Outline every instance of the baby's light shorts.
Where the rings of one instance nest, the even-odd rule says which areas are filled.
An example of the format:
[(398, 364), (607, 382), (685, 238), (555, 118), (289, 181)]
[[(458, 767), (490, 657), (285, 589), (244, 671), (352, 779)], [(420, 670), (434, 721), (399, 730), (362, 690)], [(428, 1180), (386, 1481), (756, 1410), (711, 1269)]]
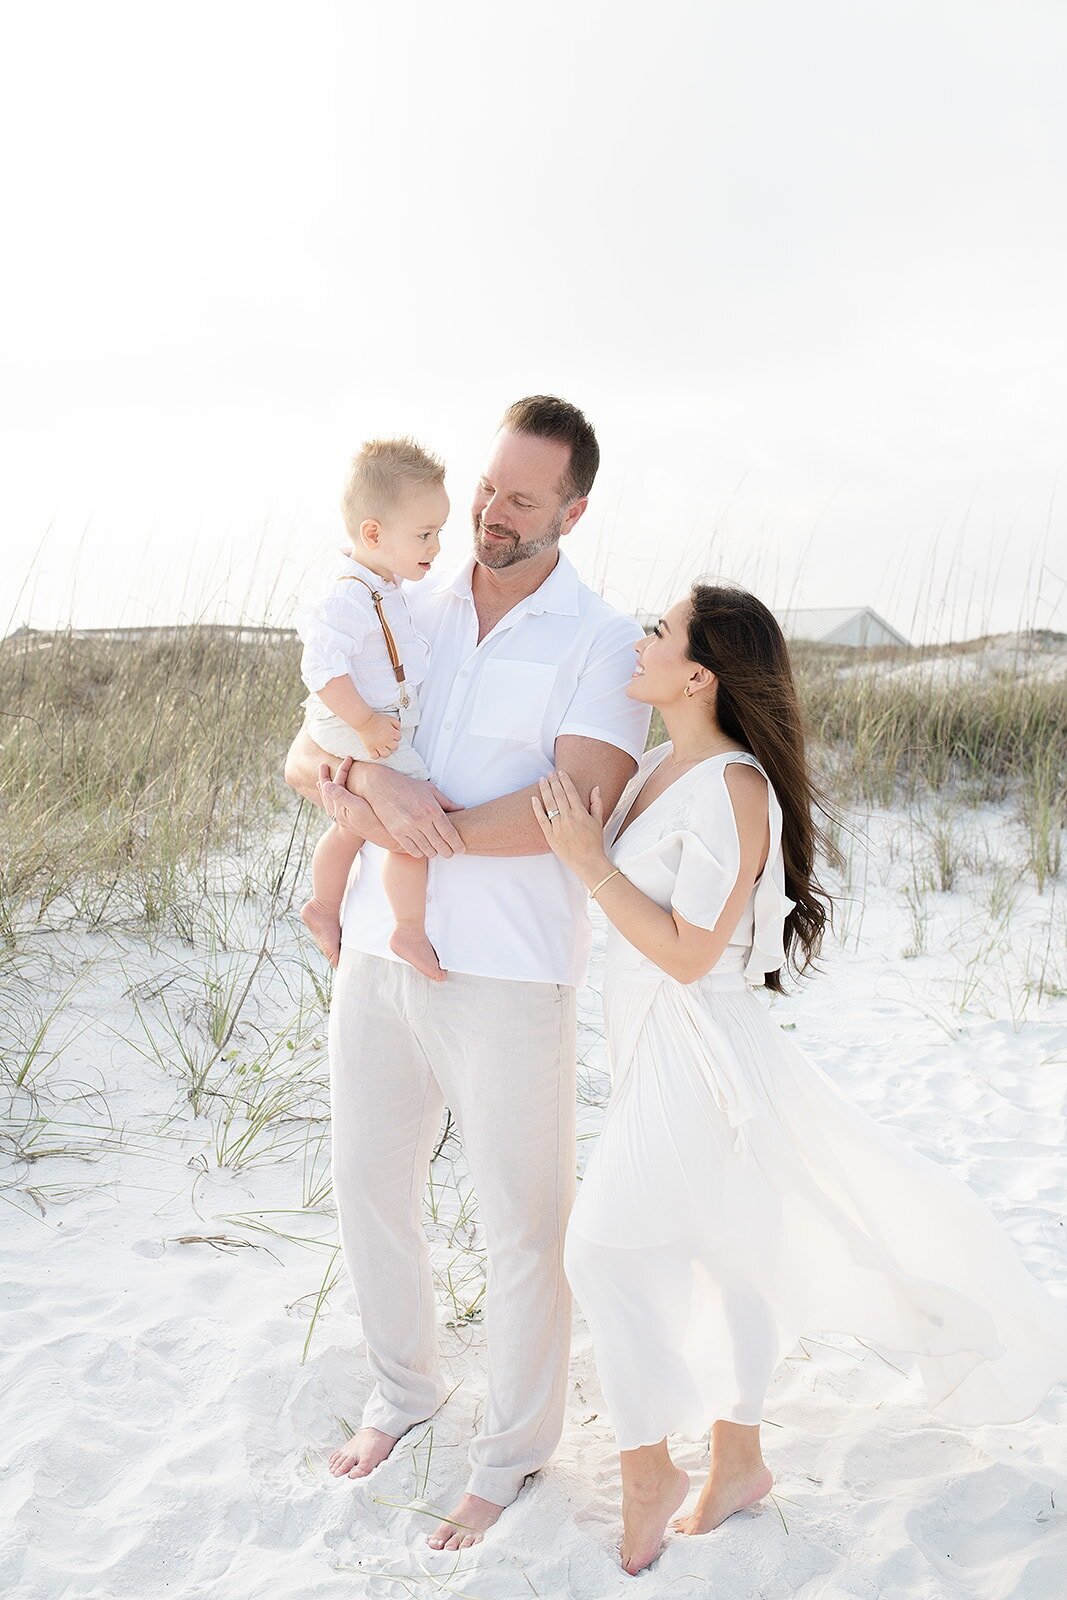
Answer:
[(401, 742), (390, 755), (376, 759), (371, 757), (358, 733), (346, 722), (331, 712), (315, 694), (309, 695), (305, 702), (305, 727), (315, 743), (328, 753), (341, 758), (350, 756), (358, 760), (393, 769), (406, 775), (426, 780), (430, 777), (429, 771), (411, 743), (412, 735), (419, 722), (418, 692), (411, 684), (404, 684), (409, 704), (402, 708), (399, 703), (379, 709), (386, 715), (399, 718), (401, 725)]

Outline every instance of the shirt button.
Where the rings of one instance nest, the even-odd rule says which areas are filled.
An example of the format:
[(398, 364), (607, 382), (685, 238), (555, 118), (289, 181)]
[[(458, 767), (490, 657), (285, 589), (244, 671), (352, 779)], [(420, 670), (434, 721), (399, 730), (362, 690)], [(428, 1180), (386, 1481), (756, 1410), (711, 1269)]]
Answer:
[(467, 678), (469, 674), (466, 668), (460, 672), (459, 676), (462, 678)]
[(444, 730), (450, 730), (453, 725), (451, 721), (447, 721), (443, 724)]

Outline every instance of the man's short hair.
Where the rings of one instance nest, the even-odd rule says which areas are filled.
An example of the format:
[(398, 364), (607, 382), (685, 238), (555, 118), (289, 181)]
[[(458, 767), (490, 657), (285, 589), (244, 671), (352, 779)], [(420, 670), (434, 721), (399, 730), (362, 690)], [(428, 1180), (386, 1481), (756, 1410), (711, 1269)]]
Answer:
[(367, 519), (384, 520), (397, 508), (407, 490), (444, 482), (445, 464), (409, 437), (365, 441), (352, 461), (342, 495), (341, 506), (349, 536), (355, 538), (362, 522)]
[(599, 465), (599, 448), (593, 427), (578, 408), (558, 397), (539, 395), (524, 398), (511, 405), (502, 417), (501, 428), (567, 444), (571, 452), (569, 469), (561, 485), (561, 492), (565, 501), (588, 495), (593, 485)]

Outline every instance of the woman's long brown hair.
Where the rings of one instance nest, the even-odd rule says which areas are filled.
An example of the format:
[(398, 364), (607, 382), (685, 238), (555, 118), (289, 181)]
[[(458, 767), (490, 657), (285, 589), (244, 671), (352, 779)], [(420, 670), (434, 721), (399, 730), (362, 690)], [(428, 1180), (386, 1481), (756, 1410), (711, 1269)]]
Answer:
[[(812, 780), (806, 760), (803, 724), (786, 643), (778, 622), (762, 602), (743, 589), (697, 584), (692, 589), (687, 651), (689, 658), (715, 674), (717, 680), (716, 717), (722, 732), (751, 752), (764, 767), (782, 808), (785, 892), (796, 904), (785, 921), (784, 944), (788, 964), (799, 974), (814, 963), (820, 951), (824, 932), (832, 920), (832, 901), (815, 876), (817, 853), (833, 861), (839, 856), (825, 829), (815, 822), (815, 811), (832, 823), (834, 810)], [(782, 993), (782, 970), (766, 975), (766, 987)]]

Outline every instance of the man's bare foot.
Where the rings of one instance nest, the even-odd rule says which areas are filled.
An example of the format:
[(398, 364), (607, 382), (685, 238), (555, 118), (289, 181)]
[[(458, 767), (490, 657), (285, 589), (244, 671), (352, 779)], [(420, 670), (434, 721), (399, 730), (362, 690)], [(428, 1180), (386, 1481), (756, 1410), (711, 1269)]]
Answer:
[(441, 967), (433, 947), (422, 928), (406, 924), (398, 924), (389, 938), (389, 946), (395, 954), (434, 981), (444, 981), (445, 973)]
[(366, 1477), (389, 1456), (398, 1439), (372, 1427), (362, 1427), (341, 1447), (333, 1452), (328, 1463), (330, 1472), (336, 1477), (346, 1476), (355, 1480)]
[(301, 919), (332, 966), (336, 968), (338, 964), (341, 942), (341, 930), (339, 917), (336, 911), (332, 912), (315, 899), (311, 899), (302, 908), (300, 912)]
[(680, 1533), (698, 1535), (714, 1530), (731, 1515), (756, 1503), (768, 1494), (773, 1484), (773, 1476), (764, 1464), (733, 1473), (712, 1470), (701, 1492), (697, 1505), (692, 1513), (672, 1523), (672, 1528)]
[(638, 1574), (652, 1563), (660, 1552), (668, 1521), (684, 1500), (690, 1488), (688, 1474), (667, 1458), (666, 1462), (647, 1474), (624, 1474), (623, 1505), (623, 1536), (620, 1553), (623, 1569), (632, 1576)]
[(470, 1493), (465, 1493), (449, 1517), (440, 1523), (426, 1541), (432, 1550), (459, 1550), (467, 1548), (481, 1541), (485, 1533), (499, 1518), (504, 1508)]

